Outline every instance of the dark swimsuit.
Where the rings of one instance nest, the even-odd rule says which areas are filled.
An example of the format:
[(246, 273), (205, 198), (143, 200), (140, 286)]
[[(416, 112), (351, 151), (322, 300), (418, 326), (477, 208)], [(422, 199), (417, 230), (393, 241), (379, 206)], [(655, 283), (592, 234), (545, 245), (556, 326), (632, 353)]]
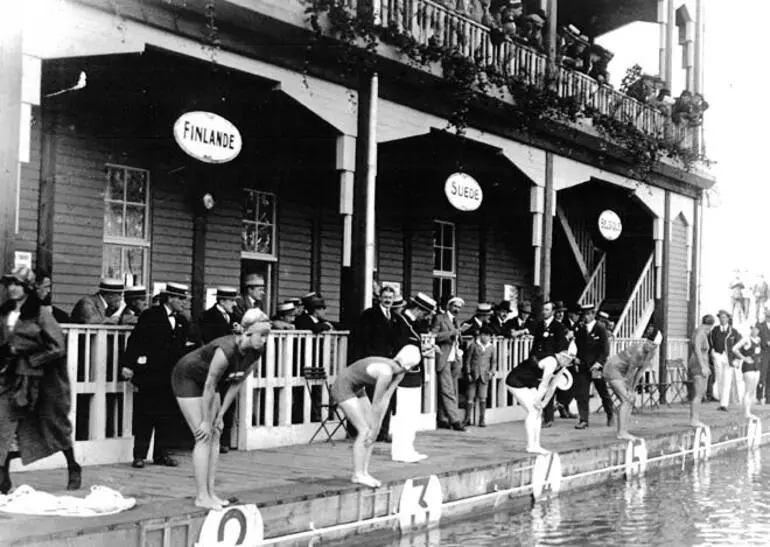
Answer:
[(759, 362), (761, 355), (761, 343), (751, 340), (751, 345), (747, 348), (743, 347), (738, 351), (745, 357), (751, 357), (754, 362), (752, 363), (747, 363), (744, 359), (742, 366), (742, 372), (744, 373), (748, 372), (759, 371)]
[(353, 398), (361, 398), (366, 397), (365, 386), (369, 385), (372, 386), (376, 384), (376, 379), (367, 373), (367, 368), (369, 364), (383, 361), (383, 357), (366, 357), (355, 362), (340, 372), (335, 381), (331, 389), (331, 394), (337, 404)]
[(249, 368), (259, 357), (260, 353), (252, 349), (242, 352), (237, 345), (238, 335), (229, 335), (214, 340), (186, 355), (178, 361), (172, 372), (172, 388), (175, 396), (179, 398), (186, 398), (201, 397), (213, 358), (217, 349), (221, 349), (226, 357), (228, 366), (220, 382), (235, 383), (242, 381), (245, 377), (245, 373)]
[(543, 371), (538, 365), (537, 361), (531, 357), (519, 364), (517, 367), (513, 368), (506, 378), (506, 386), (513, 388), (537, 388), (540, 384), (543, 375)]

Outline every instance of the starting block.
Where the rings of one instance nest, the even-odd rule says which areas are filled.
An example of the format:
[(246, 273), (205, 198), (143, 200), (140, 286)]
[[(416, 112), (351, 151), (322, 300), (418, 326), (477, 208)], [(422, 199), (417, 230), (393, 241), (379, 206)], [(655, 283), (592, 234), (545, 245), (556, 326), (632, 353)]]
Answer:
[(629, 440), (626, 448), (625, 465), (625, 473), (626, 479), (643, 476), (646, 470), (647, 460), (648, 455), (645, 440), (641, 438), (633, 440)]

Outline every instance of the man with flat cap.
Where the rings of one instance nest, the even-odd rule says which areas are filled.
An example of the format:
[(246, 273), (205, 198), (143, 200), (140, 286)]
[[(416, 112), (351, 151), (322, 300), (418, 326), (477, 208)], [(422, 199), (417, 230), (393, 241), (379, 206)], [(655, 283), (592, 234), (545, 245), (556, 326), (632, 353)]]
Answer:
[(523, 301), (518, 304), (518, 316), (508, 320), (504, 326), (506, 332), (506, 336), (513, 338), (519, 338), (523, 336), (529, 336), (533, 334), (536, 326), (536, 322), (532, 316), (532, 304), (528, 301)]
[(125, 288), (124, 296), (125, 305), (119, 319), (119, 325), (135, 325), (138, 321), (140, 314), (148, 308), (147, 299), (147, 289), (143, 286), (134, 286)]
[(594, 304), (586, 304), (581, 307), (582, 315), (582, 323), (575, 334), (575, 342), (577, 346), (577, 374), (574, 379), (575, 387), (575, 395), (578, 405), (579, 421), (575, 429), (586, 429), (589, 425), (589, 407), (590, 387), (592, 382), (600, 397), (607, 417), (607, 425), (611, 425), (614, 411), (614, 405), (602, 373), (604, 366), (609, 355), (609, 341), (607, 332), (604, 326), (596, 320), (596, 312)]
[(72, 323), (85, 324), (118, 324), (120, 317), (120, 308), (123, 297), (124, 284), (121, 280), (107, 279), (102, 279), (99, 284), (99, 289), (97, 293), (82, 298), (78, 301), (73, 309), (71, 316)]
[(435, 315), (431, 329), (435, 336), (435, 342), (439, 350), (436, 354), (435, 367), (436, 371), (438, 391), (437, 406), (437, 427), (445, 429), (451, 428), (458, 431), (465, 430), (458, 406), (457, 383), (461, 373), (463, 361), (460, 348), (461, 336), (472, 328), (470, 324), (458, 325), (457, 317), (465, 303), (463, 299), (457, 296), (453, 296), (448, 300), (445, 312)]
[(142, 313), (129, 339), (121, 361), (123, 377), (132, 381), (138, 389), (134, 397), (134, 433), (133, 468), (144, 468), (153, 428), (155, 432), (153, 464), (175, 467), (179, 463), (168, 454), (168, 446), (177, 422), (178, 408), (171, 387), (171, 370), (184, 353), (189, 335), (189, 323), (183, 314), (184, 302), (188, 296), (188, 286), (176, 283), (168, 283), (159, 296), (160, 303)]

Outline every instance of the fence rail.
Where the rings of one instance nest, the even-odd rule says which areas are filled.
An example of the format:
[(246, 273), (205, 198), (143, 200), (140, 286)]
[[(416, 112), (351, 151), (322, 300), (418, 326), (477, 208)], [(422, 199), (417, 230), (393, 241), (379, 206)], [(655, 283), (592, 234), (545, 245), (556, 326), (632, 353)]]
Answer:
[[(332, 332), (316, 335), (302, 331), (272, 332), (267, 341), (267, 346), (259, 364), (247, 379), (239, 397), (237, 418), (233, 432), (236, 445), (243, 450), (249, 450), (307, 442), (316, 430), (323, 415), (313, 409), (313, 401), (328, 402), (328, 393), (319, 386), (307, 386), (302, 371), (307, 367), (324, 367), (331, 384), (341, 369), (347, 366), (348, 331)], [(106, 326), (64, 325), (67, 344), (67, 363), (73, 394), (71, 417), (76, 430), (75, 449), (80, 460), (87, 464), (127, 462), (132, 458), (133, 438), (131, 429), (134, 387), (120, 377), (119, 361), (132, 327)], [(493, 423), (523, 419), (524, 412), (505, 389), (505, 376), (529, 355), (532, 343), (531, 336), (515, 339), (495, 339), (498, 358), (498, 370), (489, 387), (487, 421)], [(436, 399), (435, 358), (425, 358), (425, 378), (422, 414), (416, 418), (418, 429), (434, 429), (436, 421)], [(15, 469), (37, 469), (62, 466), (65, 460), (55, 456), (24, 468), (15, 463)], [(614, 338), (611, 342), (611, 353), (616, 353), (634, 340)], [(434, 335), (424, 335), (423, 343), (433, 345)], [(345, 435), (341, 429), (337, 436)]]

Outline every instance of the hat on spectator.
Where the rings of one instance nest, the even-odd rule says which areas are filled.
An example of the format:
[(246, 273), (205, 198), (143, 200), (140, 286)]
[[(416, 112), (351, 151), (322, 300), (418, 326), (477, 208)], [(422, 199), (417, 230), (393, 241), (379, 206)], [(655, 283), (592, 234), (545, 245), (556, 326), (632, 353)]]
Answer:
[(171, 297), (178, 297), (184, 299), (188, 298), (189, 289), (187, 286), (182, 284), (169, 282), (164, 289), (159, 293)]
[(481, 303), (477, 305), (476, 313), (479, 314), (484, 314), (491, 313), (492, 311), (492, 305), (488, 303)]
[(717, 315), (718, 317), (723, 315), (727, 317), (728, 319), (732, 317), (732, 316), (730, 313), (723, 309), (720, 309)]
[(125, 288), (124, 297), (126, 300), (138, 298), (146, 298), (147, 294), (147, 290), (145, 286), (134, 286)]
[(216, 299), (236, 299), (238, 296), (238, 291), (236, 288), (226, 287), (218, 287), (216, 291)]
[(553, 301), (554, 310), (555, 312), (566, 311), (567, 308), (565, 306), (563, 301), (555, 301), (554, 303)]
[(290, 301), (285, 301), (277, 306), (277, 309), (278, 313), (286, 313), (294, 311), (296, 307), (294, 303)]
[(293, 298), (289, 298), (285, 300), (286, 303), (290, 303), (289, 302), (295, 305), (295, 307), (302, 304), (302, 299), (294, 297)]
[(581, 313), (588, 312), (594, 312), (595, 310), (595, 305), (592, 303), (588, 303), (586, 304), (582, 304), (580, 307), (580, 311)]
[(527, 19), (536, 24), (540, 25), (544, 25), (547, 19), (546, 13), (542, 9), (538, 9), (533, 12), (527, 15)]
[(437, 310), (437, 304), (435, 300), (424, 293), (418, 291), (417, 295), (410, 298), (410, 303), (428, 312), (433, 313)]
[(321, 296), (318, 292), (314, 291), (311, 291), (303, 296), (302, 298), (301, 296), (300, 302), (306, 307), (308, 307), (308, 303), (314, 298), (320, 298)]
[(124, 282), (116, 279), (101, 279), (99, 285), (99, 292), (123, 292), (125, 288)]
[(319, 296), (313, 296), (308, 299), (304, 301), (305, 308), (309, 311), (312, 311), (318, 309), (324, 309), (327, 307), (325, 303), (324, 299)]
[(495, 308), (499, 311), (503, 311), (510, 312), (511, 310), (511, 305), (510, 301), (506, 300), (502, 300)]
[(8, 274), (2, 275), (2, 283), (6, 285), (11, 282), (15, 282), (27, 288), (31, 287), (35, 281), (35, 274), (31, 269), (25, 266), (21, 266), (14, 269)]
[(523, 301), (518, 304), (518, 311), (521, 313), (532, 313), (532, 306), (530, 302), (528, 301)]
[(607, 312), (603, 311), (599, 311), (598, 313), (598, 317), (605, 320), (609, 320), (610, 318), (609, 314)]
[(244, 286), (248, 287), (255, 286), (260, 286), (265, 287), (265, 282), (264, 277), (256, 273), (251, 273), (246, 276), (244, 282)]
[(458, 296), (451, 296), (447, 302), (447, 306), (454, 305), (452, 304), (462, 307), (465, 305), (465, 300)]
[(400, 308), (404, 306), (405, 305), (405, 301), (402, 295), (399, 295), (395, 297), (391, 306), (391, 308)]

